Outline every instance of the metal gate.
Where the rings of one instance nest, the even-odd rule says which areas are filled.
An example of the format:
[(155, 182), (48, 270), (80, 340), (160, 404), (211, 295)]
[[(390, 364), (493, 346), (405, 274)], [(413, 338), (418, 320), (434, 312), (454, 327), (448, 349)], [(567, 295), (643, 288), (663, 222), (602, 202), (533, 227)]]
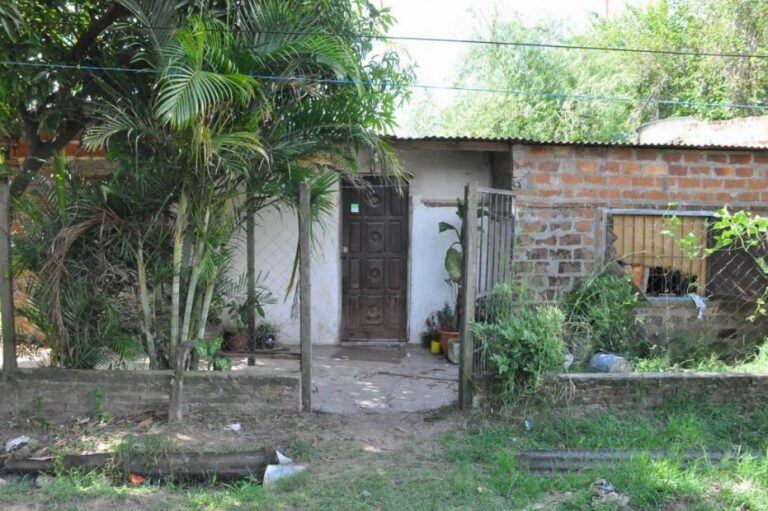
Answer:
[(465, 225), (462, 251), (464, 258), (462, 285), (461, 322), (461, 356), (459, 398), (462, 408), (470, 408), (472, 403), (472, 385), (474, 380), (488, 376), (491, 368), (485, 351), (482, 346), (475, 346), (471, 329), (474, 322), (477, 303), (492, 292), (497, 283), (503, 282), (511, 278), (514, 272), (514, 254), (517, 213), (514, 193), (509, 190), (478, 187), (476, 183), (469, 183), (465, 190)]

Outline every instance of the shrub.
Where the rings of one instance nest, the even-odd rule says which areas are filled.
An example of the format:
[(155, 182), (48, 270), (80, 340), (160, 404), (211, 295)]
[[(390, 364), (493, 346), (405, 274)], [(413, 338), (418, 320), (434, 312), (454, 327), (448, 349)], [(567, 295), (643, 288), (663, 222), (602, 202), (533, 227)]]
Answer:
[(530, 291), (524, 284), (501, 283), (495, 287), (491, 296), (482, 304), (480, 313), (482, 320), (475, 323), (473, 333), (489, 357), (503, 385), (506, 397), (521, 396), (529, 393), (536, 389), (542, 375), (555, 371), (562, 367), (564, 356), (563, 329), (565, 316), (559, 308), (553, 305), (536, 303)]
[(634, 336), (633, 328), (636, 322), (633, 311), (640, 300), (639, 294), (627, 278), (609, 273), (602, 273), (588, 277), (580, 283), (563, 299), (562, 304), (569, 326), (569, 344), (572, 349), (580, 343), (586, 342), (591, 350), (625, 353), (631, 351), (631, 341)]

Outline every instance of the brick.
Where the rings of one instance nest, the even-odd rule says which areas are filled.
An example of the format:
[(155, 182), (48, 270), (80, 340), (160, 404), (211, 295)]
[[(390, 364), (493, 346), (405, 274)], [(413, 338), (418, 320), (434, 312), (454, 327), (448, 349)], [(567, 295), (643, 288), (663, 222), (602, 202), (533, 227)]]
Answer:
[(597, 174), (599, 175), (589, 175), (585, 176), (585, 183), (592, 185), (607, 185), (607, 177), (603, 175)]
[(654, 177), (646, 177), (631, 177), (630, 182), (632, 186), (636, 186), (649, 187), (654, 185)]
[(649, 175), (667, 175), (667, 164), (650, 164), (645, 167), (645, 173)]
[(558, 268), (558, 272), (562, 274), (563, 273), (569, 274), (580, 273), (581, 271), (581, 263), (572, 261), (570, 262), (560, 262)]
[(688, 173), (694, 175), (710, 175), (712, 169), (710, 167), (701, 165), (696, 165), (698, 166), (692, 166), (688, 168)]
[(632, 149), (626, 148), (610, 148), (607, 156), (608, 160), (617, 160), (621, 161), (632, 160), (634, 156)]
[(702, 184), (704, 188), (722, 188), (726, 185), (724, 185), (724, 180), (711, 178), (706, 178), (702, 180)]
[(642, 172), (642, 165), (636, 162), (624, 162), (621, 166), (623, 172), (630, 174), (638, 174)]
[(683, 159), (685, 162), (692, 163), (696, 163), (701, 161), (701, 154), (700, 152), (688, 151), (683, 154)]
[(752, 155), (748, 153), (730, 153), (728, 159), (730, 164), (747, 164), (751, 163), (752, 159)]
[(537, 174), (533, 174), (532, 179), (533, 183), (538, 184), (550, 184), (550, 175), (548, 174), (536, 173)]
[(619, 162), (613, 161), (607, 161), (604, 165), (604, 171), (612, 173), (616, 173), (620, 172), (621, 168), (621, 164)]
[(659, 155), (659, 150), (655, 149), (635, 149), (635, 159), (642, 161), (650, 161), (657, 160)]
[(662, 156), (662, 160), (668, 163), (672, 163), (680, 161), (682, 157), (682, 153), (678, 152), (664, 152)]
[(683, 188), (701, 188), (701, 178), (691, 178), (681, 177), (677, 179), (677, 186)]
[(597, 162), (593, 160), (577, 160), (576, 167), (579, 172), (586, 173), (593, 173), (597, 171), (598, 167)]
[(746, 192), (739, 193), (736, 197), (736, 201), (752, 202), (756, 202), (760, 200), (760, 193), (755, 191), (750, 191)]
[(734, 175), (734, 171), (733, 167), (727, 166), (723, 167), (717, 167), (713, 170), (715, 170), (715, 175), (719, 176), (730, 177)]
[(538, 163), (537, 168), (542, 171), (547, 172), (557, 172), (559, 168), (560, 164), (558, 161), (550, 160), (546, 160)]
[(669, 175), (674, 176), (684, 176), (688, 174), (688, 167), (683, 165), (672, 164), (674, 165), (669, 165), (668, 169)]
[(590, 232), (592, 229), (593, 222), (589, 220), (580, 220), (574, 223), (574, 227), (575, 231), (580, 232)]
[(582, 236), (579, 234), (568, 234), (559, 237), (558, 241), (560, 246), (571, 246), (580, 245), (582, 242)]
[(711, 153), (706, 155), (706, 160), (711, 162), (726, 163), (728, 159), (727, 155), (726, 154), (718, 153)]
[(584, 181), (584, 176), (575, 174), (565, 174), (560, 177), (560, 179), (563, 184), (570, 185), (582, 184)]
[(753, 154), (753, 160), (755, 164), (768, 164), (768, 153), (764, 152), (757, 152)]
[(741, 177), (751, 177), (754, 175), (754, 171), (752, 168), (748, 167), (736, 167), (735, 172), (736, 176)]

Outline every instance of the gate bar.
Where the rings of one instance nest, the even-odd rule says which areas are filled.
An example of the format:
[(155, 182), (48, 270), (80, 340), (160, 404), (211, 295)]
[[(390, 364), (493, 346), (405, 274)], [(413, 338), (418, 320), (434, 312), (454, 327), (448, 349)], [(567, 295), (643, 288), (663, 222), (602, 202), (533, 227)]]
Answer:
[(478, 204), (477, 182), (471, 182), (465, 186), (465, 223), (463, 245), (462, 249), (463, 259), (461, 306), (460, 342), (461, 352), (459, 374), (459, 401), (461, 409), (467, 410), (472, 408), (472, 385), (474, 344), (471, 333), (471, 328), (474, 322), (475, 314), (477, 241), (477, 208)]

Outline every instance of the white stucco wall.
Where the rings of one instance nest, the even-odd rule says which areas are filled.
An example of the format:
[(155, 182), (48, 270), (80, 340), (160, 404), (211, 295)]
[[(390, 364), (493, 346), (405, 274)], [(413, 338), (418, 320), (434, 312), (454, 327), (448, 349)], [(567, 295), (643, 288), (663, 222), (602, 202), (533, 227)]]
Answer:
[(473, 151), (424, 150), (401, 150), (400, 154), (404, 167), (414, 174), (410, 187), (411, 224), (409, 310), (409, 342), (418, 343), (427, 317), (431, 312), (442, 307), (444, 303), (452, 298), (450, 288), (445, 281), (444, 257), (447, 249), (455, 239), (450, 233), (438, 233), (438, 222), (445, 221), (458, 225), (458, 219), (455, 213), (455, 206), (433, 207), (424, 201), (451, 201), (464, 196), (464, 186), (471, 181), (476, 181), (482, 186), (489, 186), (491, 178), (489, 157), (485, 153)]
[[(454, 239), (449, 233), (438, 233), (439, 221), (458, 222), (454, 206), (433, 207), (427, 201), (452, 201), (463, 196), (466, 183), (473, 180), (484, 186), (490, 186), (490, 163), (487, 154), (474, 151), (424, 150), (400, 150), (403, 166), (415, 176), (410, 185), (410, 227), (408, 319), (408, 341), (415, 343), (420, 342), (419, 335), (430, 312), (440, 308), (451, 296), (450, 288), (445, 282), (446, 275), (443, 264), (445, 252)], [(298, 231), (295, 213), (268, 209), (259, 216), (256, 227), (256, 267), (265, 277), (262, 283), (274, 293), (277, 303), (265, 306), (266, 318), (281, 327), (281, 342), (294, 343), (299, 339), (299, 318), (292, 315), (293, 294), (284, 302), (285, 290), (288, 283), (295, 253)], [(341, 314), (340, 214), (338, 206), (335, 211), (324, 219), (322, 232), (317, 233), (312, 262), (312, 328), (313, 344), (333, 344), (339, 341)], [(243, 234), (238, 241), (233, 267), (234, 278), (244, 274), (246, 269), (245, 247)]]
[[(293, 315), (294, 291), (285, 299), (286, 289), (290, 279), (298, 238), (298, 229), (296, 213), (292, 211), (280, 211), (269, 207), (257, 217), (255, 230), (256, 250), (256, 270), (262, 272), (262, 283), (273, 293), (276, 303), (264, 306), (267, 320), (278, 325), (281, 330), (280, 341), (286, 343), (298, 343), (299, 337), (298, 309)], [(333, 344), (338, 342), (340, 307), (339, 214), (337, 210), (324, 217), (321, 226), (313, 227), (320, 230), (316, 234), (311, 263), (312, 285), (312, 334), (313, 344)], [(233, 263), (235, 275), (244, 275), (246, 271), (245, 237), (243, 232), (237, 244), (238, 248)]]

